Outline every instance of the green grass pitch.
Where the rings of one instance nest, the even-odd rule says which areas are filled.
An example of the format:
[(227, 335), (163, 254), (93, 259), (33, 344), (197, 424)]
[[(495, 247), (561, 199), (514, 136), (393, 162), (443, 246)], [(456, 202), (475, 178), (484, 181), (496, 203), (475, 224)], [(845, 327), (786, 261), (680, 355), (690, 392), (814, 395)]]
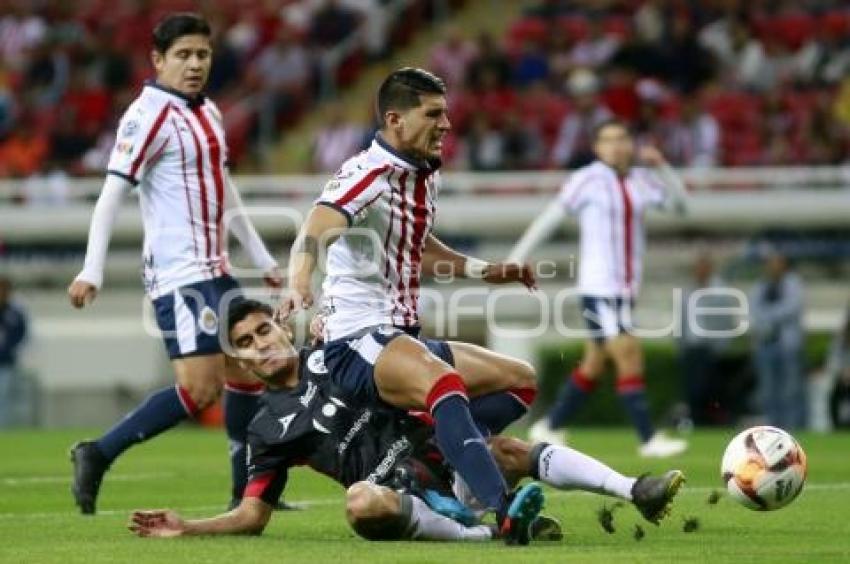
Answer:
[[(712, 489), (720, 489), (718, 470), (722, 450), (733, 432), (696, 432), (687, 455), (671, 461), (643, 461), (636, 456), (634, 438), (627, 430), (576, 430), (572, 435), (575, 447), (600, 458), (621, 471), (634, 474), (678, 467), (689, 477), (669, 518), (658, 528), (644, 522), (630, 506), (615, 512), (616, 533), (605, 534), (596, 521), (596, 511), (612, 499), (588, 494), (560, 492), (547, 488), (546, 512), (562, 520), (567, 537), (560, 543), (539, 543), (525, 548), (507, 547), (498, 542), (483, 544), (419, 543), (412, 542), (370, 543), (355, 537), (344, 521), (341, 488), (306, 469), (293, 472), (286, 499), (307, 504), (305, 511), (277, 514), (262, 537), (138, 539), (124, 528), (130, 509), (171, 507), (190, 517), (220, 512), (227, 501), (229, 474), (224, 433), (189, 428), (176, 430), (128, 452), (107, 475), (96, 518), (77, 515), (68, 490), (70, 467), (66, 452), (71, 442), (87, 434), (76, 431), (0, 432), (0, 563), (149, 562), (163, 563), (240, 562), (352, 563), (409, 562), (648, 562), (850, 562), (850, 435), (819, 436), (802, 433), (798, 436), (809, 457), (809, 481), (801, 497), (785, 509), (770, 513), (751, 512), (724, 496), (716, 506), (706, 503)], [(685, 518), (697, 517), (700, 526), (695, 532), (683, 533)], [(633, 537), (636, 523), (647, 532), (640, 542)]]

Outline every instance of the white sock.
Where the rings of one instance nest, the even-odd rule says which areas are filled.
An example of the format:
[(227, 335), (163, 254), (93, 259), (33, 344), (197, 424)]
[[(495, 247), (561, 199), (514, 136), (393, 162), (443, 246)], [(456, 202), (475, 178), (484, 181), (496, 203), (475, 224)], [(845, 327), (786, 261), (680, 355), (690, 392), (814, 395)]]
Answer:
[(631, 491), (636, 479), (624, 476), (596, 459), (570, 448), (550, 445), (542, 450), (537, 461), (537, 472), (540, 480), (556, 488), (565, 490), (576, 489), (611, 495), (631, 501)]
[(491, 528), (485, 525), (467, 527), (447, 517), (434, 512), (424, 501), (414, 496), (409, 496), (412, 503), (410, 532), (411, 538), (418, 540), (447, 541), (485, 541), (493, 539), (493, 532)]

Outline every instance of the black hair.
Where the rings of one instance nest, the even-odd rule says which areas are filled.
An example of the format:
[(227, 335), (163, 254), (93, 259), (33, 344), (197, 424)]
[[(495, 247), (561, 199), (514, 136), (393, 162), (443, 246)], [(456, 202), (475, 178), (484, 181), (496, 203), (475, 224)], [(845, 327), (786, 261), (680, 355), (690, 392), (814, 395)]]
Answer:
[(180, 37), (188, 35), (203, 35), (209, 37), (211, 36), (211, 29), (209, 23), (201, 15), (190, 12), (182, 12), (168, 15), (157, 24), (153, 30), (152, 35), (152, 42), (155, 49), (160, 53), (164, 54)]
[(595, 126), (592, 131), (592, 139), (594, 143), (597, 141), (602, 131), (609, 127), (621, 127), (631, 136), (631, 131), (627, 123), (621, 119), (616, 117), (611, 118), (608, 118), (602, 121)]
[(253, 313), (264, 313), (270, 317), (274, 317), (274, 311), (271, 306), (263, 302), (251, 299), (233, 301), (228, 310), (228, 317), (227, 321), (228, 333), (228, 338), (234, 326), (245, 319), (249, 315)]
[(384, 127), (384, 114), (390, 109), (403, 110), (418, 107), (421, 103), (420, 94), (433, 94), (446, 95), (446, 87), (444, 81), (435, 75), (421, 68), (405, 67), (392, 72), (383, 82), (378, 89), (376, 104), (379, 124)]

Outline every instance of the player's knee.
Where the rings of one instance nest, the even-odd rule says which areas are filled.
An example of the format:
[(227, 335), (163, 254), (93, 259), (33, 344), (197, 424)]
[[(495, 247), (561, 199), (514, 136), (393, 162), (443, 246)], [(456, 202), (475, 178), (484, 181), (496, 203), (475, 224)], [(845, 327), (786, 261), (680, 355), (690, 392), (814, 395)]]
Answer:
[(221, 382), (216, 380), (212, 381), (192, 382), (180, 385), (188, 394), (194, 403), (198, 410), (204, 409), (214, 404), (220, 396), (223, 388)]
[(530, 363), (516, 359), (512, 364), (513, 382), (512, 387), (515, 388), (537, 390), (537, 376), (536, 371)]
[(496, 436), (489, 439), (489, 447), (497, 464), (507, 478), (520, 479), (528, 473), (530, 449), (529, 445), (523, 441), (512, 437)]

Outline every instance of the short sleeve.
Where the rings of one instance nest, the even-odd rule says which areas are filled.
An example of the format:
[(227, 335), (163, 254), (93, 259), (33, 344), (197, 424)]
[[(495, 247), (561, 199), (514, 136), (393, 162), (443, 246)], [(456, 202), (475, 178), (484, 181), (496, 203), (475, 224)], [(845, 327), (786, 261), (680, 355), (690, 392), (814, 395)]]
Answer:
[(270, 505), (276, 505), (282, 494), (288, 478), (288, 469), (290, 464), (289, 457), (282, 454), (278, 448), (265, 446), (252, 441), (248, 450), (248, 479), (244, 494), (245, 497), (253, 497), (258, 498)]
[(659, 208), (664, 207), (667, 203), (667, 191), (663, 183), (656, 173), (651, 170), (644, 168), (636, 168), (633, 173), (633, 178), (644, 202), (649, 206)]
[(316, 203), (334, 208), (343, 213), (351, 224), (355, 215), (368, 207), (378, 199), (384, 188), (381, 177), (390, 169), (390, 165), (386, 165), (370, 168), (358, 163), (350, 164), (346, 163), (325, 186)]
[(576, 213), (587, 203), (589, 196), (589, 189), (593, 179), (587, 175), (578, 173), (579, 174), (572, 174), (562, 186), (558, 195), (557, 200), (566, 211), (572, 214)]
[(145, 108), (138, 104), (133, 104), (122, 118), (119, 125), (115, 144), (112, 150), (107, 167), (108, 173), (114, 174), (123, 178), (134, 184), (138, 183), (143, 177), (150, 164), (158, 157), (168, 140), (164, 126), (168, 112), (168, 104), (158, 108)]

